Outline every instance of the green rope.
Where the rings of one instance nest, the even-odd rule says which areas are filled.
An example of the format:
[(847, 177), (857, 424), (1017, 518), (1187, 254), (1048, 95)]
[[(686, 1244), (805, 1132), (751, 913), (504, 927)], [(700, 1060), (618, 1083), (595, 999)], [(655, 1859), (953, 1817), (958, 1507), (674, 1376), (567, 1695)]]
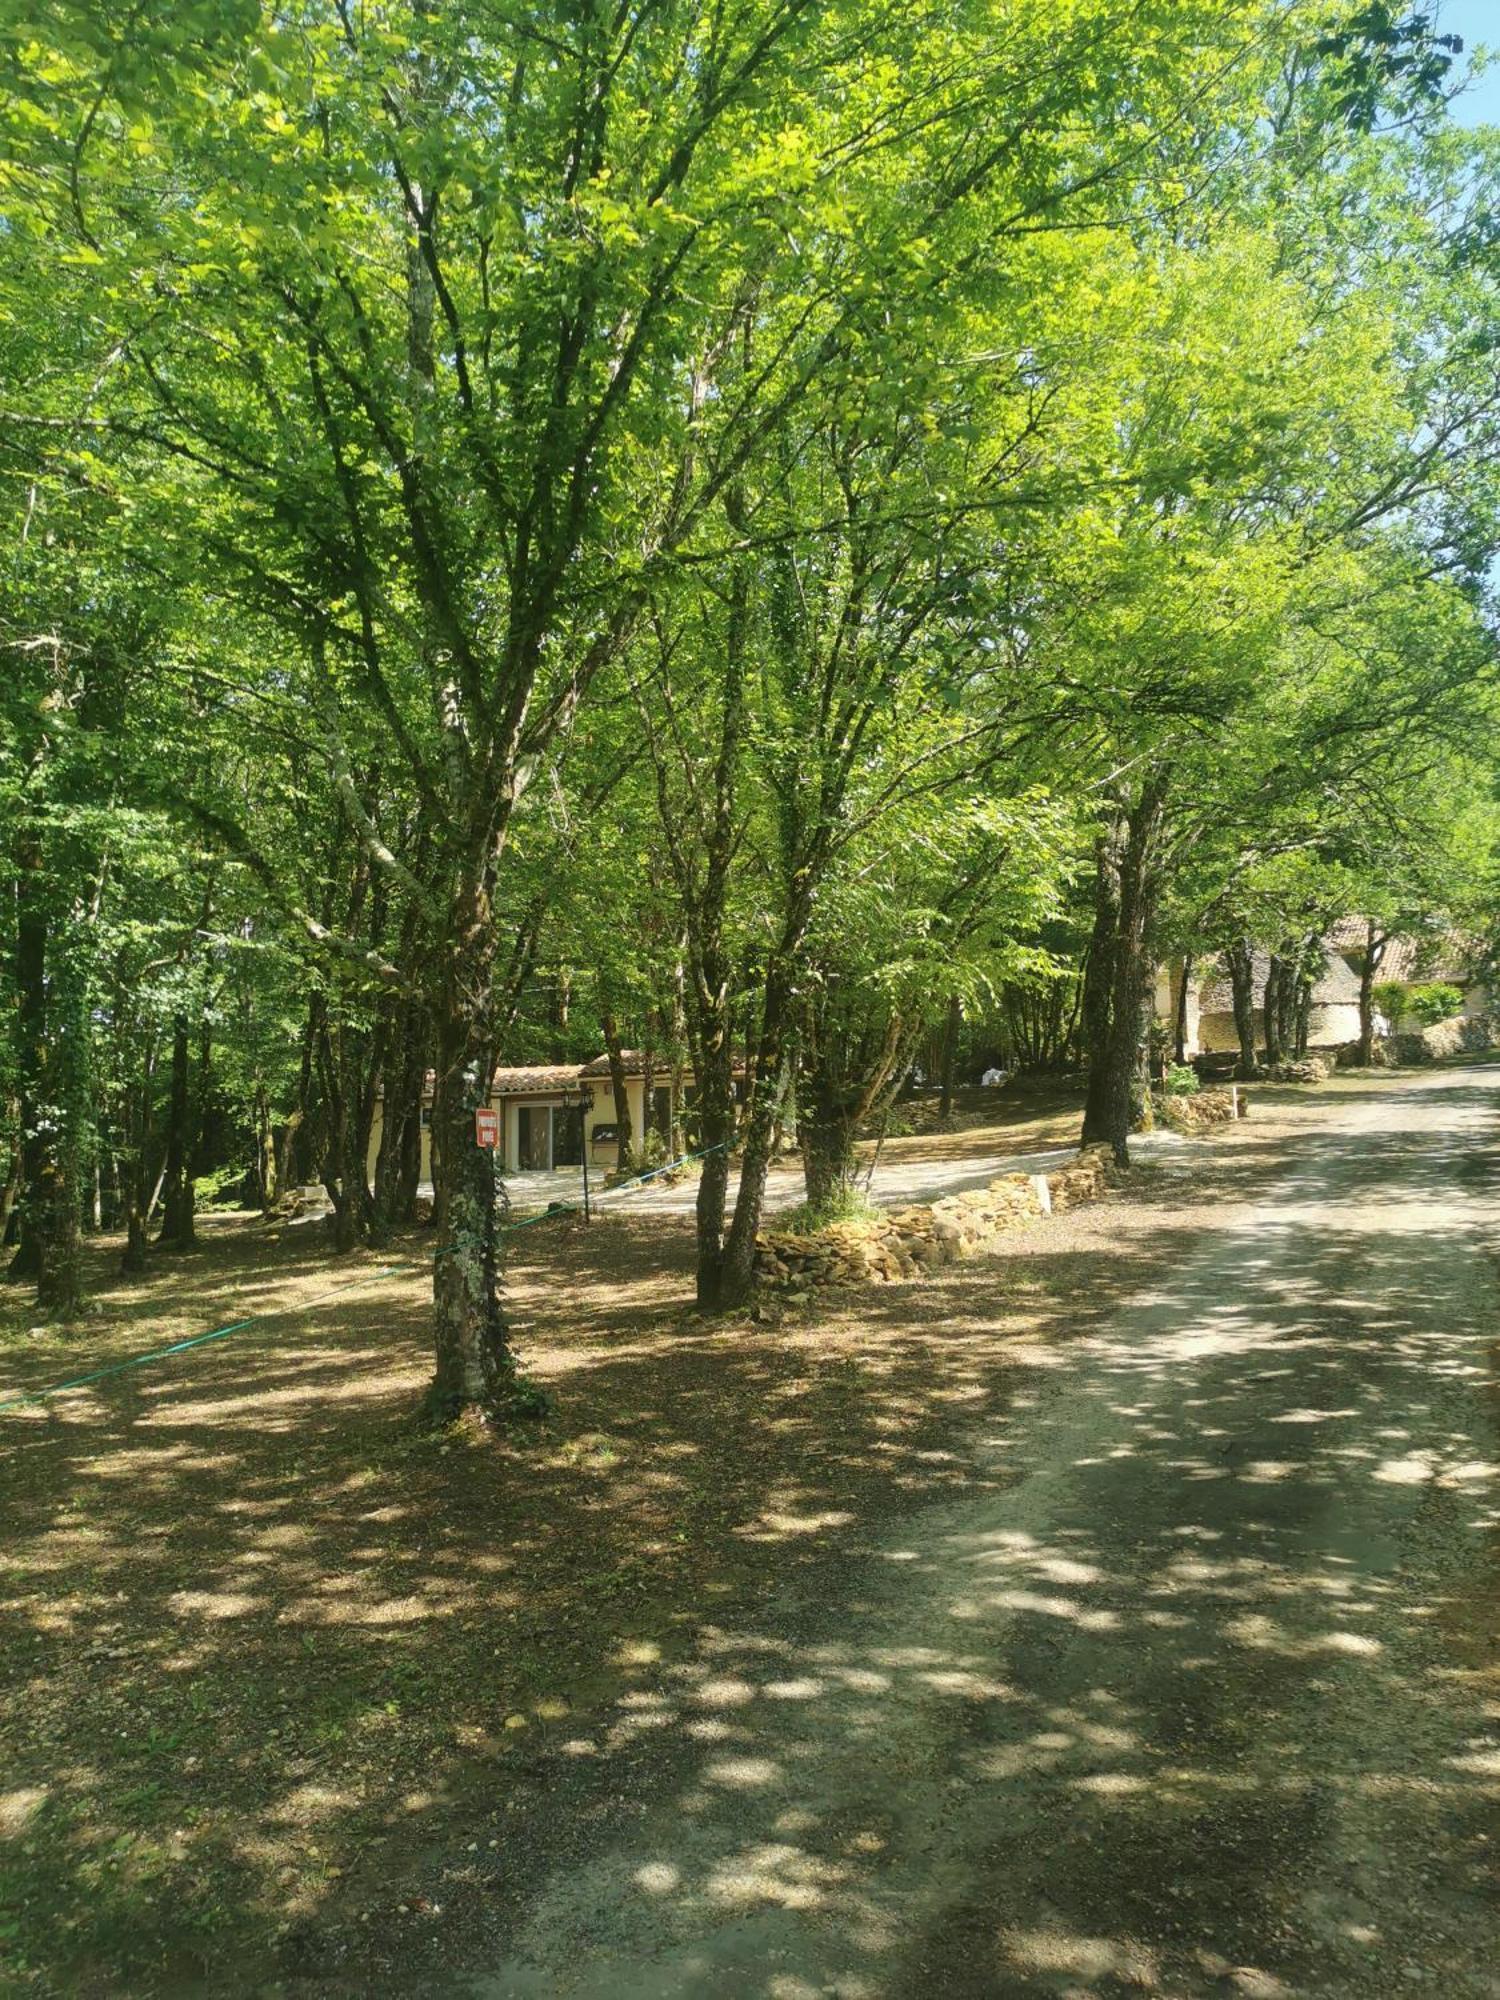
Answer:
[(603, 1191), (596, 1199), (600, 1203), (617, 1195), (629, 1194), (648, 1182), (668, 1173), (685, 1164), (708, 1157), (712, 1154), (726, 1149), (730, 1143), (726, 1140), (697, 1152), (688, 1153), (661, 1166), (632, 1176), (629, 1181)]
[(253, 1319), (243, 1319), (212, 1331), (124, 1361), (101, 1370), (56, 1384), (47, 1388), (10, 1397), (0, 1402), (0, 1410), (40, 1401), (48, 1397), (84, 1387), (149, 1361), (158, 1360), (187, 1349), (225, 1338), (253, 1323)]
[[(401, 1274), (421, 1266), (408, 1264), (362, 1274), (300, 1306), (238, 1320), (209, 1331), (130, 1358), (96, 1371), (38, 1390), (0, 1399), (0, 1411), (42, 1401), (50, 1397), (80, 1389), (116, 1375), (228, 1337), (252, 1325), (287, 1317), (309, 1309), (360, 1285)], [(508, 1234), (579, 1212), (574, 1205), (556, 1205), (520, 1222), (502, 1225), (500, 1233)], [(688, 1154), (614, 1192), (630, 1192), (633, 1187), (681, 1165), (723, 1149), (726, 1141), (701, 1153)], [(434, 1261), (445, 1252), (431, 1252)]]
[(97, 1371), (37, 1390), (10, 1397), (0, 1402), (0, 1410), (40, 1401), (52, 1396), (84, 1387), (126, 1371), (229, 1336), (255, 1324), (288, 1317), (295, 1313), (307, 1311), (358, 1286), (400, 1274), (411, 1266), (393, 1266), (381, 1270), (362, 1273), (298, 1306), (240, 1319), (213, 1330), (124, 1360)]

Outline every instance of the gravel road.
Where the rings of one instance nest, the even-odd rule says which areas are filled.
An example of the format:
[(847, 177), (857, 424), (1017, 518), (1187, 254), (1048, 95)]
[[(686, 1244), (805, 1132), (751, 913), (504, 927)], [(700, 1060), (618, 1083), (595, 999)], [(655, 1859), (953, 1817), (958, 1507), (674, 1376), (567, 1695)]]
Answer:
[(1493, 1560), (1500, 1491), (1488, 1372), (1496, 1326), (1494, 1148), (1500, 1069), (1475, 1068), (1331, 1087), (1280, 1118), (1271, 1147), (1252, 1125), (1203, 1144), (1229, 1168), (1257, 1145), (1275, 1157), (1252, 1202), (1225, 1201), (1185, 1262), (1088, 1336), (1056, 1347), (1000, 1433), (977, 1445), (991, 1489), (923, 1515), (811, 1594), (787, 1594), (746, 1629), (709, 1628), (694, 1657), (624, 1703), (609, 1734), (559, 1749), (559, 1809), (591, 1758), (612, 1773), (570, 1855), (532, 1890), (500, 1959), (462, 1990), (485, 2000), (790, 2000), (1025, 1995), (1500, 1996), (1500, 1687), (1451, 1636), (1454, 1607), (1495, 1606)]

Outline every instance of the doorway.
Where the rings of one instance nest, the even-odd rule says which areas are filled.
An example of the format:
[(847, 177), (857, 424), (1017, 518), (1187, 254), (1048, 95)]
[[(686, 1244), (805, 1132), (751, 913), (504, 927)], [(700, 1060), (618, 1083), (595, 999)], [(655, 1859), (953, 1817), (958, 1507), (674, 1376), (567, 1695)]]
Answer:
[(550, 1167), (551, 1107), (523, 1105), (518, 1108), (518, 1135), (517, 1158), (518, 1171), (545, 1171)]
[(584, 1152), (583, 1108), (579, 1105), (567, 1105), (553, 1109), (553, 1167), (582, 1166)]

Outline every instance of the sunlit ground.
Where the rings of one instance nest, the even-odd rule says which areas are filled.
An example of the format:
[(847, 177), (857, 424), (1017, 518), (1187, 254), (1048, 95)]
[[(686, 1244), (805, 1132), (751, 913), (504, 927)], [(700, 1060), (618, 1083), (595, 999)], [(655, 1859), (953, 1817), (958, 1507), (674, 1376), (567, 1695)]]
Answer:
[[(1255, 1123), (1204, 1147), (1213, 1182), (1177, 1168), (1128, 1197), (1035, 1227), (1006, 1259), (844, 1298), (801, 1320), (710, 1328), (688, 1315), (690, 1243), (683, 1223), (564, 1225), (523, 1248), (513, 1287), (519, 1342), (557, 1412), (515, 1440), (420, 1440), (407, 1423), (426, 1371), (422, 1242), (405, 1274), (339, 1289), (394, 1258), (331, 1266), (317, 1233), (213, 1224), (200, 1251), (101, 1295), (102, 1312), (70, 1341), (13, 1331), (3, 1356), (18, 1385), (271, 1307), (288, 1317), (74, 1397), (1, 1415), (3, 1686), (0, 1696), (0, 1935), (17, 1977), (40, 1991), (138, 1992), (198, 1978), (229, 1992), (274, 1975), (401, 1986), (498, 1957), (553, 1864), (669, 1953), (743, 1922), (744, 1982), (722, 1990), (788, 2000), (830, 1988), (755, 1957), (767, 1912), (811, 1923), (840, 1995), (888, 1993), (894, 1965), (927, 1965), (933, 1993), (1165, 1990), (1197, 1959), (1239, 1965), (1280, 1853), (1313, 1842), (1332, 1814), (1483, 1872), (1500, 1776), (1500, 1707), (1474, 1605), (1369, 1542), (1369, 1520), (1447, 1508), (1461, 1540), (1493, 1528), (1496, 1444), (1483, 1419), (1484, 1340), (1469, 1325), (1431, 1323), (1432, 1245), (1417, 1202), (1375, 1232), (1331, 1214), (1312, 1262), (1263, 1232), (1243, 1231), (1230, 1256), (1238, 1285), (1280, 1302), (1273, 1341), (1196, 1256), (1283, 1167), (1277, 1128)], [(1307, 1692), (1326, 1676), (1347, 1713), (1397, 1719), (1410, 1756), (1363, 1760), (1359, 1743), (1309, 1734)], [(602, 1837), (640, 1826), (633, 1790), (646, 1758), (672, 1838), (575, 1867)], [(1355, 1966), (1383, 1933), (1371, 1893), (1353, 1888), (1337, 1929)], [(944, 1885), (943, 1933), (913, 1939), (912, 1875)], [(546, 1992), (562, 1990), (543, 1948), (551, 1891), (517, 1947)], [(975, 1853), (1013, 1893), (1008, 1922), (971, 1878)], [(1441, 1668), (1399, 1639), (1403, 1627), (1441, 1629)], [(1140, 1886), (1132, 1908), (1103, 1891), (1126, 1857)], [(1387, 1151), (1370, 1173), (1405, 1173), (1420, 1196), (1426, 1167)], [(1162, 1307), (1116, 1328), (1122, 1299), (1156, 1290)], [(1069, 1813), (1064, 1861), (1038, 1799)]]

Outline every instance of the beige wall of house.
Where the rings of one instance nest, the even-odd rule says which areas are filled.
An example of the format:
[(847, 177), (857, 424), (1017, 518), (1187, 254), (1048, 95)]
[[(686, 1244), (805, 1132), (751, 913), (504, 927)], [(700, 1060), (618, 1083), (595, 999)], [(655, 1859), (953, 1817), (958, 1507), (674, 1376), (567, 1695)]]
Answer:
[[(540, 1118), (556, 1120), (551, 1134), (542, 1136), (543, 1158), (556, 1158), (565, 1106), (562, 1092), (551, 1091), (527, 1095), (492, 1096), (490, 1103), (500, 1116), (502, 1171), (509, 1176), (521, 1171), (521, 1111), (524, 1106), (533, 1122)], [(608, 1076), (585, 1080), (594, 1100), (585, 1114), (584, 1136), (591, 1171), (607, 1172), (616, 1166), (619, 1152), (615, 1141), (594, 1141), (597, 1128), (616, 1126), (614, 1096)], [(632, 1127), (638, 1145), (644, 1129), (644, 1079), (638, 1075), (625, 1080)], [(383, 1125), (383, 1107), (377, 1103), (367, 1158), (367, 1172), (373, 1181)], [(431, 1181), (431, 1134), (424, 1112), (421, 1146), (421, 1181)], [(663, 1077), (657, 1087), (666, 1087), (667, 1078)], [(577, 1102), (577, 1088), (568, 1094)]]
[[(618, 1164), (618, 1147), (613, 1141), (593, 1144), (592, 1134), (597, 1126), (615, 1127), (616, 1120), (613, 1090), (609, 1076), (587, 1078), (588, 1087), (593, 1091), (594, 1102), (587, 1118), (586, 1131), (590, 1145), (590, 1165), (606, 1171)], [(637, 1075), (627, 1077), (626, 1086), (634, 1141), (639, 1150), (645, 1130), (644, 1078)], [(654, 1082), (654, 1089), (670, 1088), (670, 1075), (658, 1070)]]
[[(368, 1178), (372, 1184), (383, 1131), (383, 1104), (378, 1100), (372, 1122), (366, 1167)], [(421, 1139), (421, 1151), (420, 1180), (427, 1183), (431, 1178), (431, 1156), (430, 1131), (424, 1117)]]
[[(1313, 1007), (1310, 1011), (1308, 1041), (1310, 1048), (1331, 1047), (1357, 1039), (1361, 1029), (1358, 1004), (1335, 1003)], [(1206, 1053), (1237, 1052), (1239, 1044), (1232, 1011), (1215, 1011), (1202, 1013), (1199, 1022), (1201, 1050)], [(1263, 1032), (1261, 1010), (1256, 1008), (1256, 1031), (1258, 1040)]]
[[(586, 1115), (585, 1132), (591, 1172), (596, 1166), (606, 1172), (618, 1163), (618, 1147), (613, 1141), (595, 1143), (594, 1135), (598, 1127), (614, 1127), (616, 1123), (614, 1096), (608, 1076), (587, 1078), (587, 1086), (593, 1094), (593, 1104)], [(643, 1079), (638, 1075), (625, 1079), (633, 1132), (638, 1144), (642, 1130)]]
[[(1181, 970), (1180, 960), (1157, 967), (1154, 1007), (1156, 1018), (1169, 1034), (1175, 1032), (1177, 1013), (1177, 996)], [(1196, 974), (1190, 979), (1186, 1011), (1184, 1053), (1190, 1059), (1206, 1045), (1201, 1041), (1200, 978)]]

